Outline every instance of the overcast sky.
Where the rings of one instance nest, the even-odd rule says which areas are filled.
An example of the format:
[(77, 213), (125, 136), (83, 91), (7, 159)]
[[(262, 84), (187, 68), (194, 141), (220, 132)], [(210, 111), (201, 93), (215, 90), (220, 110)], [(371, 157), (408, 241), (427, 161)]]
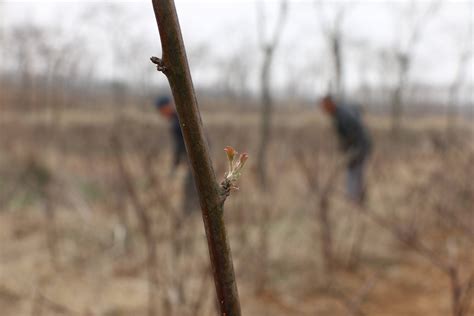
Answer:
[[(412, 7), (408, 1), (365, 0), (361, 1), (323, 1), (321, 6), (316, 6), (314, 1), (290, 1), (288, 22), (283, 31), (281, 45), (275, 63), (275, 85), (287, 85), (290, 80), (297, 86), (309, 89), (316, 84), (309, 74), (316, 73), (325, 74), (330, 72), (330, 60), (327, 53), (328, 48), (321, 31), (321, 23), (332, 23), (336, 10), (340, 7), (346, 7), (346, 15), (342, 26), (344, 37), (346, 68), (346, 84), (349, 88), (357, 86), (362, 80), (373, 84), (386, 79), (380, 70), (382, 66), (372, 55), (377, 52), (405, 46), (412, 21), (423, 15), (431, 1), (415, 1)], [(6, 28), (13, 24), (29, 22), (59, 28), (69, 34), (85, 34), (92, 48), (105, 60), (97, 66), (102, 76), (109, 77), (120, 76), (120, 72), (112, 71), (109, 57), (113, 50), (110, 39), (133, 38), (143, 38), (140, 51), (134, 55), (143, 69), (149, 66), (148, 56), (159, 54), (158, 34), (150, 1), (89, 1), (39, 0), (23, 1), (10, 0), (4, 1), (1, 19)], [(256, 33), (257, 26), (256, 1), (246, 0), (177, 0), (176, 4), (184, 37), (189, 53), (193, 74), (197, 83), (215, 82), (221, 75), (223, 64), (231, 58), (249, 67), (248, 83), (256, 82), (256, 69), (260, 61)], [(474, 17), (474, 2), (466, 0), (443, 0), (439, 10), (428, 20), (414, 49), (414, 61), (409, 80), (437, 85), (449, 85), (456, 75), (459, 56), (462, 49), (473, 45), (472, 21)], [(279, 1), (264, 1), (267, 35), (273, 28)], [(472, 83), (473, 62), (472, 57), (465, 74)], [(115, 9), (111, 15), (105, 10), (107, 6)]]

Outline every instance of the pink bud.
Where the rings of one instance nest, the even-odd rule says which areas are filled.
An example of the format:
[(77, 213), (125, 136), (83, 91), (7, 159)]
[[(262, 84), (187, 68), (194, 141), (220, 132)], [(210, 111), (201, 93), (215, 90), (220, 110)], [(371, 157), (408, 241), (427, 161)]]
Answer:
[(246, 153), (242, 153), (241, 155), (240, 153), (239, 161), (237, 165), (237, 168), (239, 172), (244, 166), (244, 165), (248, 158), (248, 154)]
[(242, 153), (240, 156), (239, 160), (240, 160), (242, 167), (248, 159), (248, 154), (246, 153)]
[(235, 153), (235, 152), (234, 148), (230, 146), (226, 146), (224, 149), (224, 150), (227, 154), (228, 159), (229, 161), (233, 161)]

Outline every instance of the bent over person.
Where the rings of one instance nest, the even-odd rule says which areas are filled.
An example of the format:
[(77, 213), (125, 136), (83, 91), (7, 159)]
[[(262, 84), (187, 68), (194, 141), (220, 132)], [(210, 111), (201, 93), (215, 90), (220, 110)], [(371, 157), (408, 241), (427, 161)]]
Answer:
[(173, 159), (171, 169), (171, 174), (174, 174), (179, 166), (183, 165), (187, 168), (183, 188), (183, 204), (182, 206), (185, 214), (188, 215), (199, 209), (199, 203), (196, 189), (192, 174), (191, 168), (188, 163), (185, 145), (177, 114), (172, 101), (168, 96), (162, 96), (157, 99), (155, 105), (160, 114), (169, 121), (169, 127), (173, 142)]
[(339, 140), (341, 149), (346, 156), (347, 166), (347, 171), (346, 188), (349, 198), (361, 206), (365, 203), (366, 189), (364, 179), (365, 164), (371, 152), (372, 146), (371, 138), (365, 125), (362, 120), (359, 108), (354, 105), (349, 105), (338, 102), (336, 102), (332, 96), (328, 95), (321, 99), (320, 105), (326, 113), (332, 117)]

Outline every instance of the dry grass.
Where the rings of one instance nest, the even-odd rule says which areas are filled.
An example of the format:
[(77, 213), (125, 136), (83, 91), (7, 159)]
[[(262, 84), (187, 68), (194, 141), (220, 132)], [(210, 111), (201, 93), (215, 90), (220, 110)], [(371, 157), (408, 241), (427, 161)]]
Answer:
[[(76, 110), (65, 112), (60, 126), (48, 127), (47, 115), (24, 116), (12, 113), (3, 116), (0, 144), (0, 309), (4, 315), (145, 315), (147, 308), (146, 250), (137, 220), (122, 189), (110, 145), (110, 138), (113, 133), (123, 139), (127, 164), (144, 199), (153, 194), (153, 186), (147, 194), (141, 157), (152, 148), (155, 153), (154, 168), (166, 196), (159, 199), (150, 210), (157, 240), (158, 265), (157, 306), (161, 312), (163, 298), (167, 298), (174, 306), (175, 315), (192, 315), (199, 300), (200, 316), (213, 314), (213, 285), (208, 273), (207, 255), (202, 224), (199, 214), (185, 221), (179, 234), (172, 230), (173, 211), (179, 210), (183, 169), (173, 178), (168, 177), (169, 155), (169, 136), (163, 123), (150, 112), (126, 111), (118, 118), (101, 109), (97, 112)], [(336, 259), (332, 275), (325, 274), (319, 249), (317, 205), (295, 153), (302, 152), (319, 163), (314, 174), (324, 180), (337, 165), (338, 152), (328, 122), (312, 111), (300, 113), (278, 113), (275, 123), (275, 135), (268, 164), (271, 187), (268, 196), (262, 196), (256, 183), (254, 166), (250, 164), (240, 183), (241, 190), (227, 201), (226, 213), (244, 315), (351, 315), (347, 303), (360, 297), (360, 315), (450, 315), (449, 279), (424, 257), (360, 214), (344, 198), (342, 172), (337, 173), (337, 185), (331, 199), (331, 215), (334, 226)], [(471, 252), (474, 243), (472, 203), (474, 197), (473, 176), (474, 148), (469, 127), (462, 127), (462, 136), (445, 136), (440, 120), (432, 119), (420, 123), (408, 122), (407, 128), (398, 140), (391, 139), (383, 118), (369, 118), (376, 147), (368, 172), (370, 209), (405, 229), (415, 227), (417, 238), (443, 258), (453, 261), (460, 269), (463, 279), (474, 265), (474, 257)], [(203, 113), (217, 174), (223, 175), (225, 158), (222, 150), (226, 144), (253, 154), (256, 150), (258, 118), (252, 111), (230, 113), (213, 111)], [(259, 260), (259, 239), (262, 209), (270, 210), (267, 270), (269, 285), (264, 293), (255, 294)], [(366, 236), (357, 270), (346, 269), (345, 264), (351, 248), (355, 226), (366, 224)], [(52, 220), (44, 214), (48, 208), (54, 208), (55, 256), (56, 265), (52, 264), (48, 233)], [(178, 237), (185, 241), (186, 250), (177, 258), (171, 246)], [(130, 235), (125, 243), (120, 237), (123, 220), (119, 214), (125, 214)], [(186, 293), (186, 303), (178, 303), (175, 291), (179, 284)], [(31, 168), (32, 160), (40, 167)], [(163, 206), (172, 205), (172, 211)]]

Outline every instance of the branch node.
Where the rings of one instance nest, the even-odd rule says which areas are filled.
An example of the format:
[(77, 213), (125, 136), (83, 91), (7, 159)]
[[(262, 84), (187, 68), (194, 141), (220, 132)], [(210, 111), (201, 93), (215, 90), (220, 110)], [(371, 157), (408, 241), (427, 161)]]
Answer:
[(229, 179), (224, 179), (221, 183), (220, 192), (222, 203), (223, 204), (230, 195), (232, 189), (239, 189), (234, 186), (233, 185)]
[(152, 63), (153, 63), (157, 66), (157, 70), (166, 74), (167, 70), (167, 68), (164, 63), (164, 61), (160, 58), (153, 56), (150, 59)]

